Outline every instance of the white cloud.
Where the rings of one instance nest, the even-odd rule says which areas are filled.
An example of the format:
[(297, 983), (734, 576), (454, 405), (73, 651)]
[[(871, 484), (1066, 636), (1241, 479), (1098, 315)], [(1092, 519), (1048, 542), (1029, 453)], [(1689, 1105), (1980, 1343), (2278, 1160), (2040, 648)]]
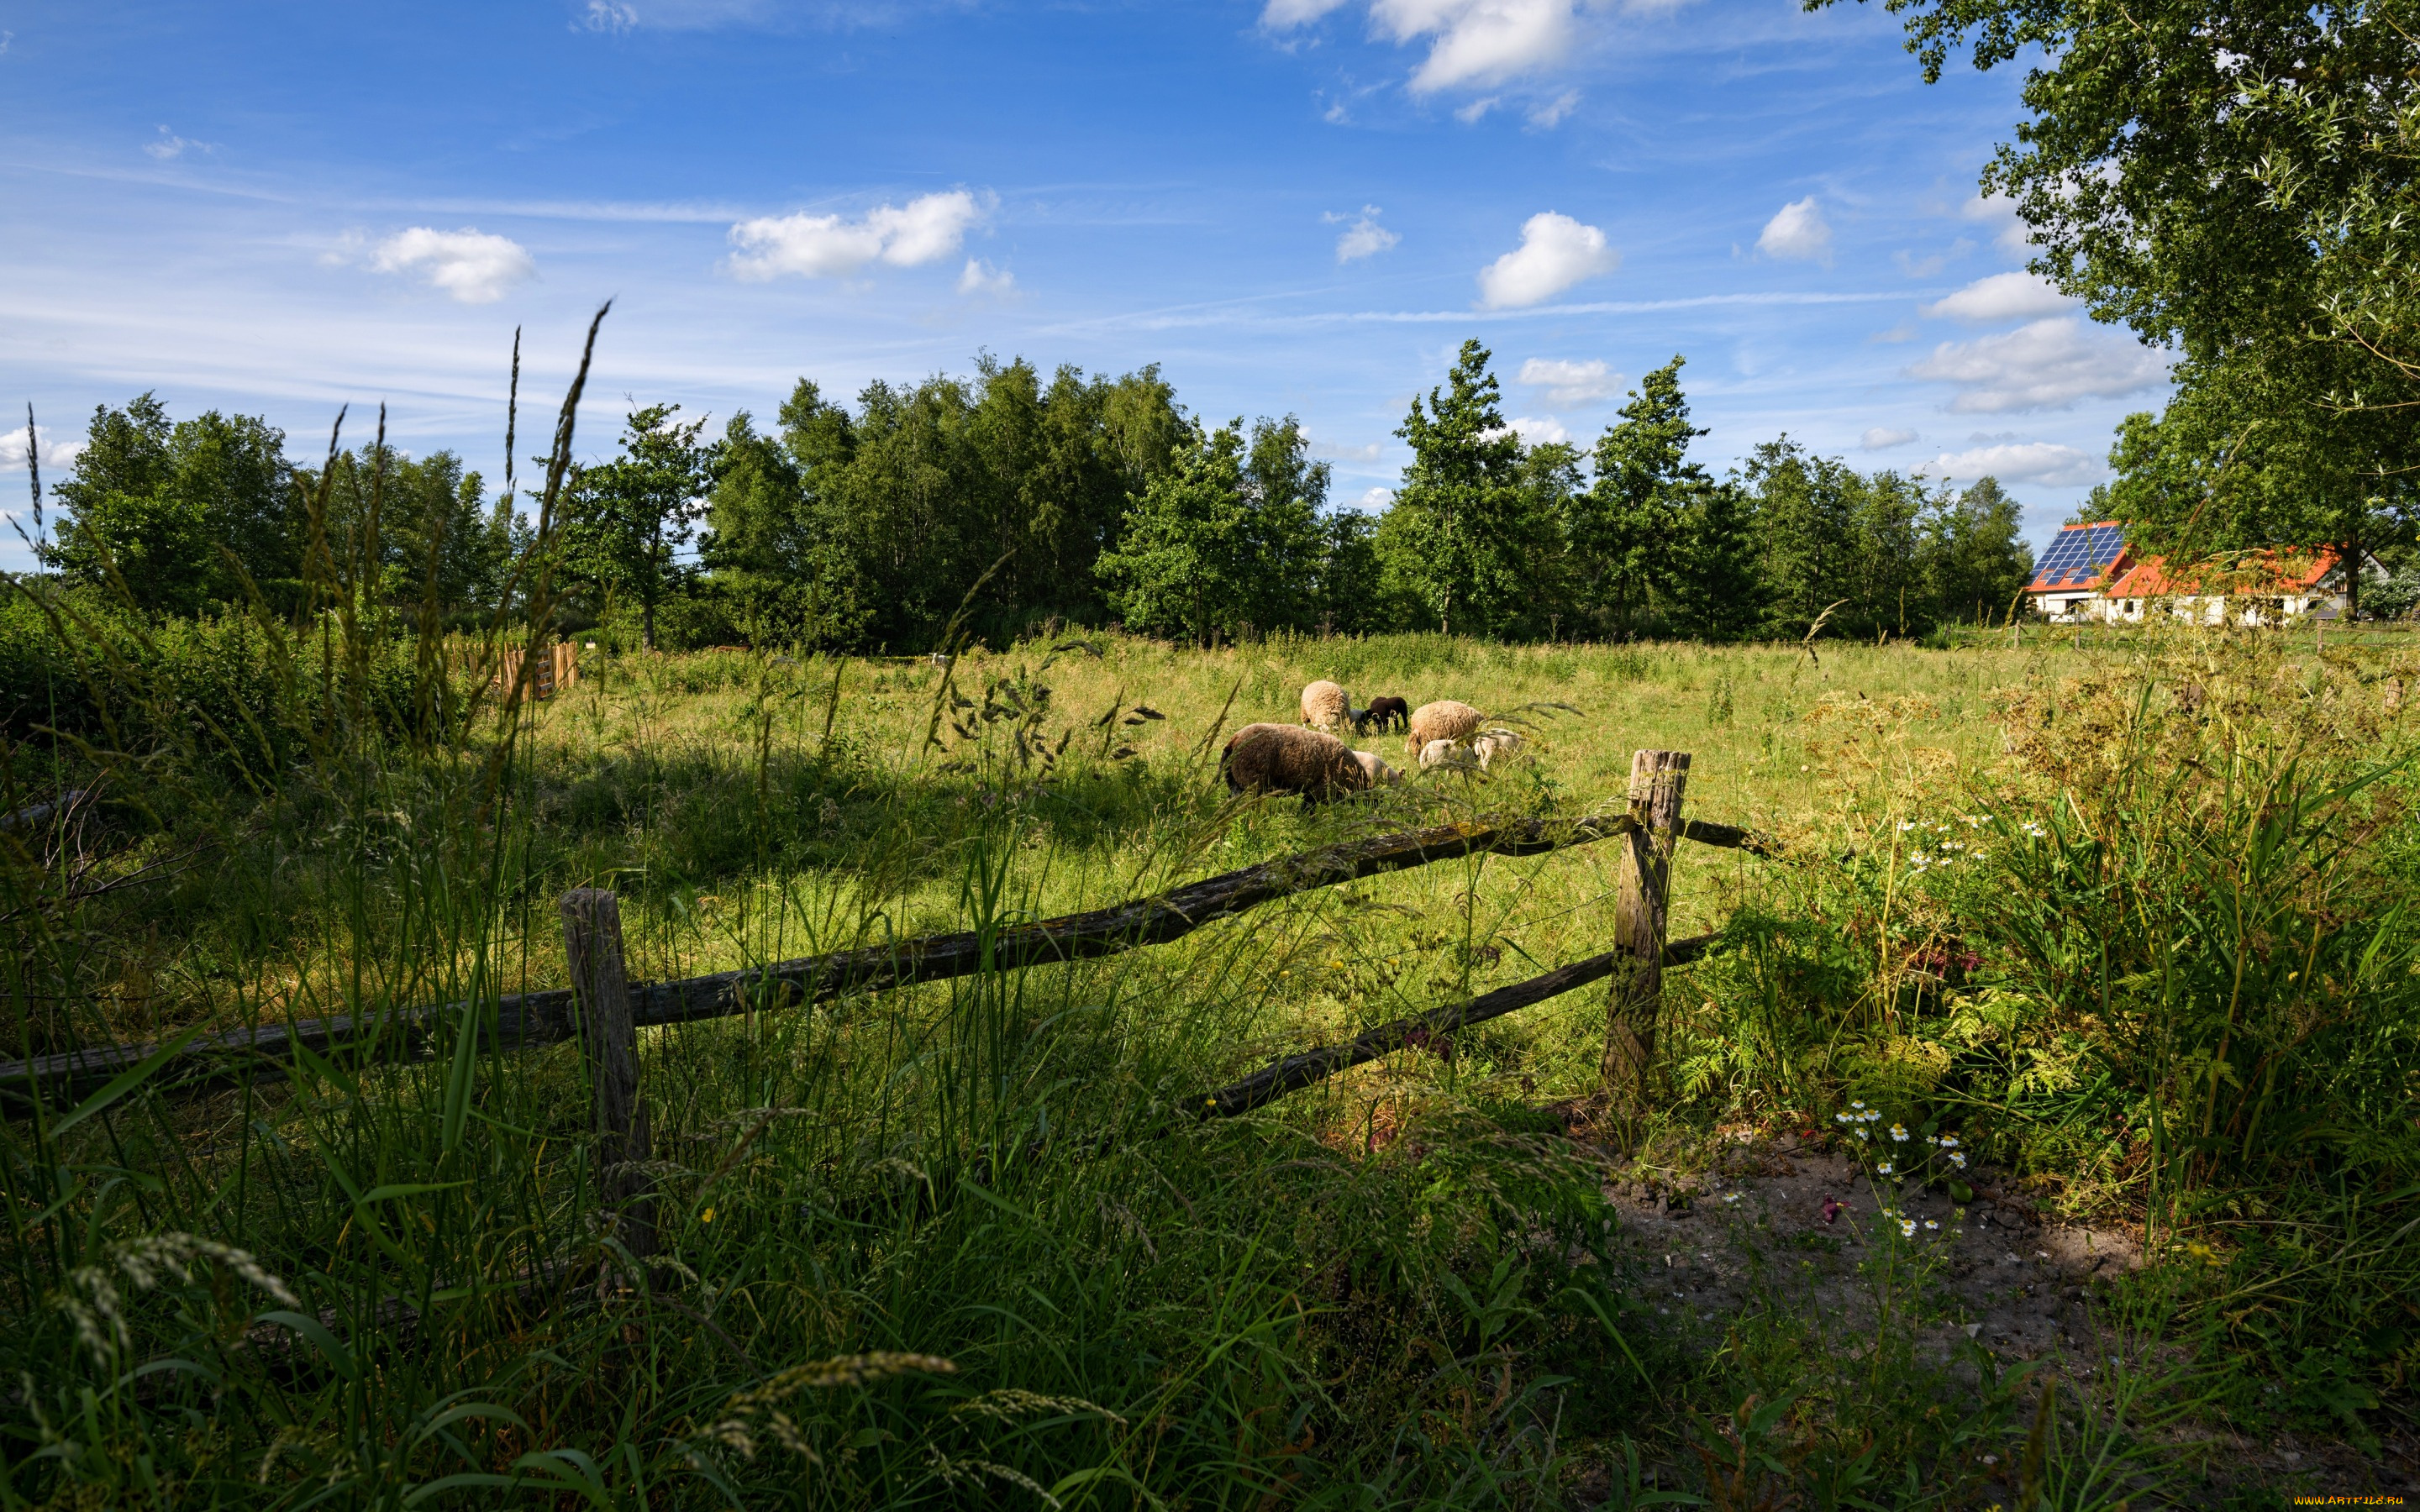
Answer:
[(1353, 507), (1364, 512), (1380, 513), (1391, 507), (1394, 501), (1394, 490), (1382, 486), (1372, 486), (1356, 500)]
[(1861, 439), (1861, 449), (1869, 451), (1878, 451), (1891, 449), (1916, 440), (1917, 434), (1911, 430), (1885, 427), (1873, 427), (1865, 431)]
[(1960, 211), (1961, 220), (1992, 227), (1995, 244), (2005, 253), (2023, 254), (2028, 247), (2028, 228), (2017, 213), (2016, 202), (2009, 196), (1978, 194), (1964, 203)]
[(173, 161), (190, 149), (207, 153), (214, 150), (216, 145), (184, 138), (172, 132), (168, 126), (160, 125), (157, 139), (144, 145), (143, 151), (160, 161)]
[[(40, 467), (61, 472), (70, 468), (86, 444), (84, 439), (60, 440), (52, 427), (40, 427), (35, 434)], [(11, 471), (24, 470), (29, 448), (27, 429), (22, 427), (0, 435), (0, 471)]]
[(1579, 90), (1572, 89), (1564, 92), (1550, 101), (1532, 107), (1526, 117), (1532, 127), (1542, 131), (1553, 129), (1575, 108), (1581, 98)]
[(2046, 281), (2028, 271), (2008, 271), (1985, 277), (1931, 304), (1919, 306), (1920, 313), (1928, 318), (1947, 317), (1968, 323), (1984, 323), (2030, 318), (2058, 314), (2072, 308), (2072, 302)]
[(499, 300), (511, 287), (535, 275), (535, 261), (524, 248), (505, 237), (481, 233), (474, 228), (444, 233), (428, 227), (412, 227), (387, 239), (375, 250), (370, 266), (380, 272), (423, 274), (426, 282), (463, 303), (488, 303)]
[(584, 9), (574, 23), (574, 28), (602, 33), (618, 34), (628, 31), (637, 24), (640, 16), (634, 6), (615, 0), (587, 0)]
[(2116, 337), (2092, 338), (2073, 316), (2039, 319), (2011, 332), (1964, 343), (1943, 343), (1928, 357), (1906, 369), (1911, 377), (1953, 384), (1961, 390), (1950, 408), (1958, 413), (1989, 413), (2068, 408), (2086, 397), (2109, 397), (2134, 393), (2160, 383), (2166, 377), (2167, 358), (2143, 346)]
[(1314, 457), (1333, 460), (1375, 463), (1381, 455), (1381, 443), (1373, 442), (1359, 446), (1351, 446), (1313, 440), (1310, 443), (1310, 451)]
[(1432, 38), (1430, 54), (1409, 81), (1414, 93), (1428, 93), (1460, 85), (1491, 85), (1569, 57), (1575, 43), (1575, 0), (1371, 0), (1372, 25), (1399, 44)]
[(997, 270), (983, 259), (969, 259), (957, 282), (957, 291), (963, 295), (987, 294), (1005, 295), (1013, 290), (1015, 285), (1014, 274), (1004, 270)]
[(1536, 418), (1525, 416), (1515, 416), (1509, 419), (1507, 428), (1520, 437), (1526, 445), (1569, 442), (1571, 436), (1567, 428), (1554, 417)]
[(1518, 373), (1518, 381), (1527, 386), (1544, 388), (1550, 402), (1565, 406), (1584, 405), (1611, 398), (1622, 393), (1623, 376), (1611, 370), (1603, 360), (1577, 362), (1531, 358), (1526, 361)]
[(1919, 470), (1924, 473), (1953, 480), (1971, 480), (1989, 475), (2007, 482), (2028, 481), (2056, 486), (2084, 485), (2099, 480), (2107, 471), (2101, 459), (2076, 448), (2050, 442), (1999, 443), (1937, 456)]
[(813, 277), (846, 277), (876, 260), (903, 268), (951, 258), (961, 250), (966, 231), (982, 222), (989, 208), (966, 190), (922, 195), (902, 207), (881, 205), (858, 221), (799, 213), (746, 220), (731, 226), (728, 238), (738, 250), (730, 261), (731, 270), (741, 279), (763, 280), (787, 274)]
[(1620, 266), (1620, 253), (1609, 247), (1602, 230), (1551, 210), (1531, 216), (1523, 226), (1521, 246), (1498, 258), (1478, 274), (1484, 308), (1518, 307), (1539, 303), (1587, 279), (1611, 273)]
[(1758, 252), (1775, 258), (1819, 261), (1828, 265), (1831, 259), (1832, 233), (1812, 195), (1786, 205), (1765, 224), (1757, 243)]
[(1347, 4), (1350, 0), (1268, 0), (1261, 19), (1262, 25), (1272, 30), (1283, 30), (1309, 23)]
[(13, 42), (13, 31), (0, 31), (0, 55), (5, 55)]
[(1481, 98), (1457, 109), (1453, 113), (1456, 119), (1465, 124), (1474, 124), (1500, 103), (1500, 97), (1489, 96)]
[[(1358, 215), (1340, 237), (1336, 250), (1336, 260), (1342, 264), (1391, 250), (1401, 242), (1400, 234), (1377, 224), (1377, 217), (1382, 213), (1379, 207), (1365, 205)], [(1322, 216), (1329, 224), (1342, 223), (1348, 219), (1346, 215), (1331, 213)]]

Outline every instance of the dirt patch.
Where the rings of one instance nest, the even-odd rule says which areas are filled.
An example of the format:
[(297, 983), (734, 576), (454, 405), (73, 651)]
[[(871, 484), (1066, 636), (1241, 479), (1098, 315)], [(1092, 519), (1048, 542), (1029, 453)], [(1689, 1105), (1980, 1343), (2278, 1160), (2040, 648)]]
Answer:
[[(1705, 1167), (1689, 1175), (1618, 1161), (1605, 1195), (1620, 1217), (1619, 1250), (1653, 1279), (1657, 1310), (1682, 1322), (1711, 1328), (1749, 1306), (1787, 1306), (1817, 1319), (1849, 1350), (1872, 1332), (1885, 1295), (1863, 1267), (1887, 1243), (1923, 1263), (1932, 1321), (1919, 1344), (1946, 1363), (1958, 1343), (1970, 1338), (2008, 1365), (2029, 1361), (2086, 1395), (2120, 1345), (2103, 1284), (2145, 1264), (2139, 1237), (2124, 1229), (2047, 1220), (1984, 1167), (1974, 1171), (1977, 1200), (1962, 1207), (1938, 1190), (1910, 1185), (1895, 1194), (1896, 1218), (1886, 1218), (1863, 1163), (1821, 1140), (1734, 1134)], [(2228, 1482), (2298, 1491), (2393, 1493), (2420, 1498), (2420, 1446), (2388, 1425), (2397, 1437), (2374, 1462), (2348, 1445), (2283, 1439), (2257, 1444), (2220, 1429), (2208, 1432), (2214, 1471)], [(2182, 1350), (2168, 1344), (2165, 1357), (2181, 1361)], [(1901, 1222), (1916, 1223), (1915, 1235), (1901, 1237)]]

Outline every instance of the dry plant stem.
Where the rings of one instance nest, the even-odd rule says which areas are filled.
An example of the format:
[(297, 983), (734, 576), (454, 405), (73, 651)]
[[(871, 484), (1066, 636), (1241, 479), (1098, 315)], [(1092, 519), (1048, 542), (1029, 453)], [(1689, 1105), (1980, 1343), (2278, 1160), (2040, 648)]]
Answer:
[[(1528, 856), (1628, 833), (1635, 821), (1625, 814), (1563, 825), (1528, 819), (1503, 824), (1462, 823), (1335, 846), (1222, 874), (1147, 899), (1001, 931), (986, 942), (977, 931), (939, 934), (673, 981), (640, 984), (629, 991), (633, 1024), (644, 1026), (735, 1015), (753, 1008), (828, 1000), (842, 995), (1109, 955), (1171, 941), (1268, 901), (1385, 872), (1484, 853)], [(454, 1003), (399, 1010), (384, 1015), (342, 1015), (196, 1038), (175, 1060), (192, 1069), (174, 1073), (183, 1085), (276, 1073), (298, 1046), (320, 1053), (393, 1030), (387, 1053), (413, 1059), (432, 1052), (427, 1028), (461, 1018), (467, 1004)], [(31, 1083), (97, 1085), (142, 1062), (153, 1046), (113, 1044), (0, 1064), (0, 1097), (23, 1094)], [(574, 1034), (572, 990), (505, 995), (498, 1000), (493, 1041), (505, 1051), (560, 1041)], [(1692, 821), (1681, 833), (1698, 842), (1772, 856), (1778, 849), (1772, 838), (1731, 825)]]
[(1634, 754), (1629, 794), (1630, 814), (1623, 840), (1624, 854), (1619, 868), (1616, 934), (1623, 959), (1608, 995), (1606, 1041), (1602, 1068), (1606, 1090), (1616, 1116), (1634, 1117), (1645, 1113), (1648, 1096), (1647, 1078), (1653, 1057), (1662, 991), (1663, 944), (1668, 923), (1671, 851), (1682, 829), (1681, 813), (1691, 756), (1684, 752), (1640, 750)]

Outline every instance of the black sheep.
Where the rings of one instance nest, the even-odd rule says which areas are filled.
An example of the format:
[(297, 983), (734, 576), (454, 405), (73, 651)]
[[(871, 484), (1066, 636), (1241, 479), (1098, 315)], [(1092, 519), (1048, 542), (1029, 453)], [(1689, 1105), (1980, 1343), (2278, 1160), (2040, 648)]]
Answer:
[(1410, 708), (1405, 699), (1393, 696), (1382, 696), (1372, 699), (1363, 717), (1381, 731), (1407, 725)]

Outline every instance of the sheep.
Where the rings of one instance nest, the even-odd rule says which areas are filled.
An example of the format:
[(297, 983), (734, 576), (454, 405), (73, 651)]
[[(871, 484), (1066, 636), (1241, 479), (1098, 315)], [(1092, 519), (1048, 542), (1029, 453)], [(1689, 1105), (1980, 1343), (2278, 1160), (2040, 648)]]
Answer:
[(1307, 807), (1370, 787), (1374, 774), (1342, 741), (1322, 732), (1271, 723), (1254, 723), (1237, 732), (1226, 744), (1218, 767), (1231, 792), (1300, 793)]
[(1497, 728), (1484, 732), (1470, 742), (1470, 748), (1482, 770), (1489, 769), (1496, 760), (1510, 758), (1527, 743), (1522, 735), (1512, 730)]
[(1416, 755), (1435, 740), (1464, 741), (1478, 732), (1485, 717), (1479, 710), (1455, 701), (1446, 700), (1425, 704), (1410, 715), (1407, 724), (1406, 753)]
[(1418, 754), (1419, 764), (1421, 770), (1470, 770), (1473, 765), (1472, 756), (1458, 742), (1450, 739), (1438, 739), (1424, 744)]
[(1368, 779), (1370, 787), (1399, 784), (1403, 779), (1403, 774), (1390, 767), (1380, 758), (1373, 753), (1357, 749), (1351, 752), (1353, 759), (1360, 765)]
[(1375, 728), (1382, 731), (1407, 725), (1410, 715), (1410, 708), (1406, 700), (1396, 696), (1382, 696), (1372, 699), (1368, 707), (1363, 713), (1364, 719), (1374, 724)]
[(1314, 681), (1304, 688), (1301, 698), (1302, 724), (1315, 729), (1331, 730), (1342, 727), (1348, 722), (1351, 711), (1349, 697), (1342, 687), (1330, 681)]

